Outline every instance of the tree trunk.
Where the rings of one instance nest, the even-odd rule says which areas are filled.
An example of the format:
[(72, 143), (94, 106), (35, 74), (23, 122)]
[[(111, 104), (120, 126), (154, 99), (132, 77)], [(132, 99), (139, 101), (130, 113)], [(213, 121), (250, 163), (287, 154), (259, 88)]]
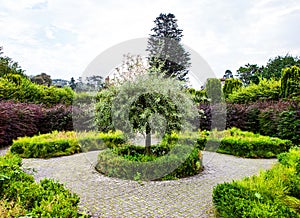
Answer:
[(150, 154), (151, 138), (151, 128), (149, 124), (147, 122), (146, 127), (146, 135), (145, 148), (146, 154), (150, 155), (148, 154)]

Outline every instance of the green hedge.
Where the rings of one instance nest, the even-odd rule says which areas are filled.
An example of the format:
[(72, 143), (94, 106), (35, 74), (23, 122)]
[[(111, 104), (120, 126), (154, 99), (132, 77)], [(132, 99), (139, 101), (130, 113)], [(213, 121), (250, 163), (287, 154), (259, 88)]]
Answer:
[(300, 217), (300, 171), (299, 167), (300, 159), (300, 148), (294, 148), (288, 153), (279, 154), (279, 163), (277, 164), (270, 170), (262, 172), (257, 176), (247, 177), (240, 181), (235, 181), (231, 183), (224, 183), (216, 186), (213, 191), (213, 201), (216, 209), (219, 216), (224, 217)]
[(3, 217), (74, 217), (86, 217), (78, 213), (78, 209), (79, 197), (75, 194), (64, 188), (63, 185), (52, 180), (46, 179), (41, 180), (40, 183), (36, 183), (33, 176), (27, 174), (22, 171), (21, 166), (22, 161), (20, 157), (10, 154), (0, 157), (0, 216)]
[(196, 140), (192, 141), (190, 140), (186, 141), (185, 139), (181, 140), (174, 140), (176, 143), (166, 144), (166, 140), (160, 144), (151, 146), (151, 153), (146, 155), (145, 147), (132, 145), (125, 145), (111, 149), (107, 149), (99, 153), (98, 162), (96, 166), (96, 170), (101, 173), (108, 176), (124, 179), (137, 180), (161, 180), (176, 179), (194, 175), (198, 173), (202, 168), (202, 155), (199, 146), (193, 146), (196, 144)]
[(54, 132), (46, 134), (39, 135), (31, 137), (22, 137), (15, 140), (9, 150), (13, 153), (19, 154), (21, 157), (30, 158), (47, 158), (73, 154), (85, 151), (104, 149), (108, 147), (112, 147), (117, 146), (120, 144), (124, 144), (125, 140), (124, 136), (121, 132), (99, 133), (92, 132), (88, 132), (76, 133), (72, 131), (68, 132), (62, 132), (54, 131)]
[(229, 154), (242, 157), (253, 158), (268, 158), (275, 157), (280, 153), (288, 151), (294, 144), (289, 140), (284, 140), (274, 137), (264, 136), (257, 134), (251, 133), (253, 132), (242, 131), (236, 128), (232, 128), (219, 133), (220, 137), (215, 137), (209, 136), (207, 140), (208, 146), (204, 150), (210, 150), (210, 147), (214, 145), (213, 149), (220, 153)]
[(280, 96), (281, 83), (278, 81), (272, 79), (270, 80), (269, 80), (264, 79), (260, 80), (259, 84), (250, 84), (249, 86), (245, 87), (244, 87), (234, 92), (228, 96), (227, 101), (231, 103), (238, 103), (242, 104), (246, 103), (253, 102), (260, 100), (279, 100)]
[(73, 100), (74, 94), (71, 88), (57, 88), (53, 86), (48, 87), (43, 85), (38, 85), (32, 82), (28, 79), (20, 75), (14, 74), (10, 74), (4, 76), (0, 78), (0, 100), (13, 100), (19, 102), (29, 103), (42, 104), (49, 106), (60, 104), (71, 105)]

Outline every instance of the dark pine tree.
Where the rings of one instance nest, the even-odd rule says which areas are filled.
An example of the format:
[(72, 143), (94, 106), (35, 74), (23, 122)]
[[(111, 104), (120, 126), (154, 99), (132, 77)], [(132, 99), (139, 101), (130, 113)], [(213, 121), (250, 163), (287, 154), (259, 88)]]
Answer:
[(160, 14), (154, 22), (156, 26), (150, 30), (154, 33), (149, 36), (147, 50), (150, 53), (148, 58), (150, 66), (156, 68), (161, 67), (160, 71), (165, 73), (165, 77), (174, 77), (181, 81), (188, 81), (187, 73), (188, 75), (188, 70), (191, 64), (190, 61), (190, 55), (183, 47), (180, 43), (182, 36), (182, 30), (178, 28), (177, 21), (174, 15), (169, 13), (170, 14)]

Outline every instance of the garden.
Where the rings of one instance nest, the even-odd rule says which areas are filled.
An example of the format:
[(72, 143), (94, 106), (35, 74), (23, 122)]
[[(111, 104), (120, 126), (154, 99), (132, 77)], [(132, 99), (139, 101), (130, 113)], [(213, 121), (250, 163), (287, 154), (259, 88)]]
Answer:
[[(277, 158), (279, 162), (270, 169), (259, 174), (239, 180), (216, 185), (213, 190), (212, 196), (216, 216), (223, 217), (300, 217), (300, 151), (298, 146), (300, 142), (300, 70), (298, 58), (293, 58), (295, 63), (281, 68), (279, 76), (271, 73), (278, 60), (291, 57), (279, 57), (269, 61), (263, 72), (256, 66), (246, 66), (238, 70), (238, 79), (226, 74), (224, 86), (218, 78), (209, 78), (201, 90), (186, 87), (187, 75), (186, 69), (190, 66), (188, 55), (180, 44), (173, 43), (182, 59), (180, 65), (157, 56), (153, 48), (162, 44), (157, 42), (157, 36), (152, 36), (149, 40), (149, 66), (143, 66), (139, 57), (125, 56), (125, 62), (110, 83), (104, 83), (98, 90), (86, 83), (86, 90), (67, 87), (61, 88), (36, 84), (10, 58), (0, 56), (0, 147), (9, 147), (7, 153), (0, 157), (0, 215), (6, 217), (88, 217), (89, 215), (78, 211), (80, 197), (57, 181), (48, 178), (36, 183), (33, 176), (23, 170), (22, 159), (37, 158), (47, 159), (97, 151), (97, 163), (93, 166), (100, 176), (141, 182), (150, 182), (177, 181), (199, 175), (206, 170), (203, 161), (203, 152), (215, 152), (245, 158), (262, 159)], [(157, 19), (176, 21), (173, 16), (161, 14)], [(144, 135), (144, 143), (135, 143), (133, 139), (138, 135)]]

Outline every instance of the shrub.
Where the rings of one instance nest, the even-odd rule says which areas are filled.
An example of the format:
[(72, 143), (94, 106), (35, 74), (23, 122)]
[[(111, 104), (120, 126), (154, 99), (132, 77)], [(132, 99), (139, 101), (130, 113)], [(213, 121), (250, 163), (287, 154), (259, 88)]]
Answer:
[[(172, 178), (173, 179), (182, 178), (187, 176), (191, 176), (197, 174), (201, 169), (200, 150), (195, 147), (192, 151), (189, 147), (182, 145), (178, 145), (177, 150), (172, 150), (169, 154), (164, 156), (158, 157), (154, 155), (145, 155), (145, 147), (140, 148), (142, 154), (128, 155), (120, 156), (108, 149), (100, 152), (98, 158), (98, 162), (96, 166), (96, 170), (105, 175), (125, 179), (129, 179), (133, 180), (138, 173), (141, 180), (156, 180), (160, 179), (164, 180)], [(177, 167), (176, 170), (172, 168)], [(187, 156), (187, 152), (189, 155)], [(180, 155), (184, 154), (184, 156)]]
[(6, 146), (11, 144), (13, 139), (24, 136), (32, 136), (39, 133), (46, 133), (50, 132), (54, 130), (63, 131), (68, 131), (73, 129), (72, 114), (72, 106), (59, 105), (49, 108), (45, 108), (41, 105), (22, 103), (16, 103), (9, 101), (11, 102), (1, 102), (0, 107), (0, 146)]
[(260, 100), (260, 101), (267, 100), (279, 100), (280, 96), (280, 89), (281, 85), (280, 81), (277, 81), (273, 79), (268, 80), (264, 79), (260, 80), (259, 84), (253, 84), (253, 83), (246, 87), (240, 89), (240, 90), (236, 91), (231, 94), (229, 94), (227, 101), (231, 103), (239, 103), (241, 104), (253, 102)]
[(288, 67), (282, 70), (281, 83), (281, 97), (286, 98), (291, 97), (291, 98), (295, 97), (299, 97), (300, 91), (300, 67), (296, 66), (292, 66), (294, 67)]
[[(291, 141), (287, 140), (283, 140), (275, 137), (270, 137), (252, 133), (253, 132), (242, 131), (236, 128), (232, 128), (227, 130), (219, 132), (214, 131), (209, 133), (209, 137), (207, 139), (207, 146), (206, 150), (212, 150), (216, 151), (220, 153), (224, 153), (233, 155), (237, 156), (255, 158), (267, 158), (276, 157), (277, 154), (288, 151), (293, 145)], [(219, 147), (214, 148), (214, 144)]]
[(278, 136), (281, 138), (286, 139), (290, 139), (294, 143), (298, 145), (299, 143), (300, 145), (300, 108), (299, 103), (295, 102), (292, 102), (289, 107), (289, 110), (281, 112), (279, 115), (278, 124), (278, 128), (277, 126), (278, 132)]
[[(8, 154), (0, 157), (0, 203), (0, 208), (1, 214), (17, 217), (21, 216), (32, 217), (82, 217), (78, 212), (79, 197), (75, 194), (64, 188), (63, 185), (52, 180), (46, 179), (41, 180), (39, 184), (35, 182), (33, 176), (27, 174), (22, 171), (21, 166), (22, 160), (17, 155)], [(3, 204), (11, 206), (3, 209)]]
[[(132, 145), (125, 145), (117, 147), (111, 150), (107, 149), (99, 153), (98, 162), (96, 166), (96, 170), (105, 175), (125, 179), (136, 179), (137, 174), (140, 180), (158, 180), (176, 179), (197, 174), (202, 169), (202, 157), (199, 146), (192, 146), (196, 144), (196, 140), (189, 139), (185, 136), (181, 137), (176, 134), (172, 134), (163, 140), (161, 144), (150, 146), (151, 150), (150, 154), (146, 154), (145, 147)], [(186, 143), (188, 144), (181, 144)]]
[(124, 143), (125, 141), (123, 134), (121, 132), (107, 133), (85, 132), (78, 133), (72, 132), (63, 132), (53, 131), (52, 133), (44, 134), (31, 137), (25, 137), (19, 138), (14, 141), (10, 149), (11, 152), (18, 154), (22, 157), (29, 158), (47, 158), (61, 156), (65, 155), (69, 155), (83, 151), (95, 150), (104, 149), (108, 147), (112, 148), (119, 145)]
[(224, 95), (222, 91), (221, 81), (217, 78), (208, 78), (207, 81), (206, 87), (206, 91), (207, 95), (211, 102), (211, 103), (215, 104), (216, 103), (220, 103), (223, 99), (224, 101)]
[(72, 111), (73, 113), (73, 109), (71, 106), (67, 106), (60, 104), (54, 106), (50, 108), (43, 108), (42, 110), (43, 114), (39, 122), (39, 132), (42, 134), (51, 132), (55, 130), (60, 131), (72, 131), (73, 129), (73, 116)]
[(5, 102), (1, 102), (0, 107), (0, 146), (5, 146), (11, 144), (13, 139), (27, 135), (27, 136), (31, 136), (37, 133), (39, 129), (39, 121), (42, 116), (42, 108), (38, 105), (21, 103)]
[(213, 201), (220, 216), (225, 217), (299, 217), (300, 213), (300, 200), (299, 196), (300, 184), (300, 175), (297, 170), (299, 166), (300, 152), (299, 148), (294, 148), (288, 153), (279, 154), (279, 163), (275, 165), (272, 169), (262, 172), (257, 176), (248, 177), (236, 182), (219, 184), (213, 189)]
[(62, 104), (71, 105), (73, 100), (74, 94), (71, 88), (57, 88), (52, 86), (50, 87), (33, 83), (27, 78), (20, 75), (14, 74), (9, 74), (0, 78), (0, 100), (5, 101), (9, 100), (13, 100), (19, 102), (28, 103), (43, 104), (49, 107), (58, 104)]
[(243, 85), (241, 80), (233, 78), (229, 78), (231, 79), (226, 79), (223, 88), (224, 97), (227, 99), (229, 95), (230, 94), (236, 91), (237, 91), (242, 88), (242, 84)]

